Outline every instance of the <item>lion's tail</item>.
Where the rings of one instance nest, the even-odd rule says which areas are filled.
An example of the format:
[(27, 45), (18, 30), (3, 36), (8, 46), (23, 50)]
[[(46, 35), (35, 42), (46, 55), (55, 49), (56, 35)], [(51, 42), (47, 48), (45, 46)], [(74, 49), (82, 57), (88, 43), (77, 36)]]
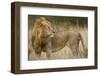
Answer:
[(81, 34), (80, 35), (80, 39), (82, 44), (83, 50), (83, 57), (87, 57), (88, 53), (87, 54), (88, 50), (87, 47), (85, 45), (84, 40)]

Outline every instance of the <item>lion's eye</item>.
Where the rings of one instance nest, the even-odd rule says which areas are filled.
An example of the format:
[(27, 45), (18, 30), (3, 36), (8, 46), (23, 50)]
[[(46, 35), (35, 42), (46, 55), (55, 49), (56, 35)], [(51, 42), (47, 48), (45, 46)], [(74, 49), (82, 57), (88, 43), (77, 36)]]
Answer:
[(50, 27), (47, 28), (50, 29)]

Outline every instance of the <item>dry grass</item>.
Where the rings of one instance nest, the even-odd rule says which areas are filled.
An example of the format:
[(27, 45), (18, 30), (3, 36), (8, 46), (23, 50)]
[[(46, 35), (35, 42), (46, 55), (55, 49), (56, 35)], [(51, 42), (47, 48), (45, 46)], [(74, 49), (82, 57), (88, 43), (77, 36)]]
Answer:
[[(81, 55), (79, 56), (73, 56), (71, 49), (66, 46), (62, 49), (54, 53), (52, 53), (51, 59), (70, 59), (83, 58), (87, 58), (83, 56), (85, 55), (83, 54), (87, 54), (88, 52), (83, 50), (82, 44), (80, 42), (79, 46), (79, 50), (81, 51), (79, 51)], [(86, 48), (87, 46), (88, 48), (88, 32), (87, 28), (73, 27), (69, 27), (65, 29), (65, 27), (57, 27), (58, 31), (66, 30), (70, 31), (70, 30), (74, 32), (76, 31), (81, 33), (79, 34), (83, 35), (82, 36), (84, 40)], [(46, 54), (43, 52), (42, 51), (41, 57), (37, 57), (35, 53), (33, 52), (35, 51), (31, 52), (30, 57), (29, 55), (29, 60), (47, 60)]]

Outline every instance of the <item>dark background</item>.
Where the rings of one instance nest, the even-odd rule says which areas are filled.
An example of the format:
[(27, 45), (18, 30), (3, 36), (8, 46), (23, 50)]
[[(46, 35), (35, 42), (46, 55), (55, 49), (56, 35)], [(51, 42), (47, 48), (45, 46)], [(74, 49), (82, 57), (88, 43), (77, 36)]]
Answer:
[(88, 25), (88, 18), (86, 17), (78, 17), (64, 16), (54, 16), (40, 15), (28, 15), (28, 28), (31, 29), (34, 25), (34, 21), (35, 23), (36, 18), (40, 17), (44, 17), (52, 23), (52, 25), (56, 26), (57, 27), (63, 27), (67, 29), (69, 29), (69, 27), (78, 27), (82, 28), (86, 27), (87, 29)]

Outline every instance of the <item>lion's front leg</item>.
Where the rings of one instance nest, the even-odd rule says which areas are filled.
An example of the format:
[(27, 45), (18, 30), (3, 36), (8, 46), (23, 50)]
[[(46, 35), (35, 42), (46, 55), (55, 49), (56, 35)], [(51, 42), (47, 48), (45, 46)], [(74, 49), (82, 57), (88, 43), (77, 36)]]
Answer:
[(40, 47), (36, 47), (38, 48), (35, 48), (35, 55), (39, 58), (41, 58), (41, 54), (42, 52)]
[(46, 47), (46, 55), (48, 59), (51, 59), (52, 55), (51, 57), (52, 54), (52, 51), (51, 42), (49, 42)]
[(51, 50), (48, 50), (46, 53), (47, 58), (50, 59), (51, 59)]

